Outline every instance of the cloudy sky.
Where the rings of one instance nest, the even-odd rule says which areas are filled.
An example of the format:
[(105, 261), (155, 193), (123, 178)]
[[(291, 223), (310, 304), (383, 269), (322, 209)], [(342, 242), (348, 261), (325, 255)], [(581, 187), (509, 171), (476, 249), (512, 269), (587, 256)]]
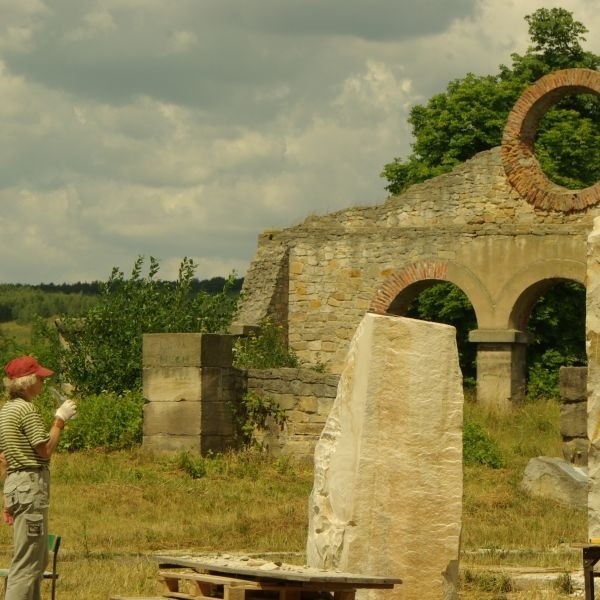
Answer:
[(495, 73), (500, 63), (510, 64), (510, 52), (524, 53), (529, 41), (524, 16), (541, 7), (564, 6), (590, 30), (585, 48), (600, 54), (600, 12), (594, 0), (155, 0), (0, 0), (0, 282), (29, 283), (106, 280), (114, 265), (129, 273), (137, 255), (156, 256), (161, 262), (160, 277), (173, 278), (184, 255), (197, 261), (199, 279), (236, 272), (243, 276), (255, 252), (258, 233), (266, 229), (297, 224), (310, 214), (322, 214), (349, 206), (381, 203), (387, 197), (380, 174), (383, 164), (410, 151), (409, 109), (467, 73)]

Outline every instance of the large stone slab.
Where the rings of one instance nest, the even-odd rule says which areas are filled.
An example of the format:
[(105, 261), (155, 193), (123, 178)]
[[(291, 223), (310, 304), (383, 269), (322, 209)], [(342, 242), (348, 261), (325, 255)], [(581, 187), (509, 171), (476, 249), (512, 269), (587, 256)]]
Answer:
[(595, 217), (593, 230), (588, 238), (588, 242), (586, 282), (586, 346), (588, 362), (587, 383), (588, 396), (587, 401), (587, 410), (588, 414), (587, 425), (588, 438), (590, 443), (588, 457), (588, 475), (589, 479), (588, 502), (588, 534), (590, 538), (600, 538), (600, 217)]
[(405, 318), (367, 314), (359, 325), (351, 344), (340, 380), (336, 399), (316, 448), (314, 485), (309, 502), (309, 527), (307, 545), (307, 559), (310, 566), (373, 575), (400, 577), (404, 583), (393, 590), (359, 591), (360, 598), (416, 600), (427, 598), (456, 599), (462, 510), (462, 417), (463, 397), (454, 328)]

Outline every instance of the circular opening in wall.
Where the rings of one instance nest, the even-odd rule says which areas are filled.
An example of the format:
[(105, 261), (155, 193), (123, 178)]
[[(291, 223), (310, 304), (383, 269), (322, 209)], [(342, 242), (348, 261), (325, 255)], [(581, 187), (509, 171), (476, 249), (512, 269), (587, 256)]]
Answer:
[[(589, 69), (566, 69), (553, 72), (541, 78), (526, 90), (517, 101), (508, 116), (504, 131), (501, 150), (505, 174), (510, 184), (521, 196), (538, 209), (568, 212), (584, 210), (600, 203), (600, 182), (597, 177), (598, 159), (598, 101), (589, 102), (589, 116), (574, 111), (569, 122), (564, 114), (559, 118), (561, 108), (572, 102), (586, 103), (588, 96), (600, 97), (600, 72)], [(555, 179), (572, 178), (573, 170), (569, 170), (568, 164), (577, 164), (584, 155), (585, 165), (596, 163), (587, 173), (585, 179), (577, 182), (577, 187), (556, 183)], [(593, 127), (589, 132), (589, 146), (585, 145), (566, 133), (574, 124), (576, 132), (591, 126), (593, 121)], [(552, 128), (546, 123), (544, 131), (539, 130), (544, 119), (556, 119), (557, 129), (551, 134)], [(578, 174), (585, 172), (585, 167), (576, 167)]]
[(579, 190), (593, 185), (600, 180), (600, 97), (593, 94), (579, 94), (565, 97), (545, 113), (539, 124), (534, 145), (534, 153), (544, 174), (551, 182), (572, 190)]

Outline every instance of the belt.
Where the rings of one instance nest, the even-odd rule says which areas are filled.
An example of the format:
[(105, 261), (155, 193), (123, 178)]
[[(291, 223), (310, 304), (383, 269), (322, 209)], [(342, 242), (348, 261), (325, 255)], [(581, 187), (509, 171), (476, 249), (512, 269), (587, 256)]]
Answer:
[(8, 474), (14, 473), (17, 472), (31, 472), (29, 471), (38, 472), (50, 469), (47, 465), (42, 466), (32, 467), (27, 467), (11, 469), (8, 470)]

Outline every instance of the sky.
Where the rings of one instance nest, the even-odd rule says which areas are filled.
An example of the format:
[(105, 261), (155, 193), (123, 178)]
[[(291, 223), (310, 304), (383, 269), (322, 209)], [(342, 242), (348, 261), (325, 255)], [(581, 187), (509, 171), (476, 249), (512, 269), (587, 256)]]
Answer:
[(161, 279), (174, 279), (184, 256), (196, 261), (198, 279), (245, 274), (256, 251), (260, 232), (299, 224), (309, 215), (324, 214), (351, 206), (380, 204), (388, 196), (380, 172), (385, 164), (410, 153), (411, 131), (407, 119), (411, 107), (442, 91), (450, 81), (471, 72), (480, 75), (496, 73), (500, 64), (511, 64), (510, 54), (525, 52), (530, 41), (524, 17), (541, 7), (564, 7), (589, 29), (584, 49), (600, 54), (600, 12), (594, 0), (241, 0), (0, 0), (0, 283), (64, 283), (106, 281), (114, 266), (129, 274), (138, 255), (159, 259)]

